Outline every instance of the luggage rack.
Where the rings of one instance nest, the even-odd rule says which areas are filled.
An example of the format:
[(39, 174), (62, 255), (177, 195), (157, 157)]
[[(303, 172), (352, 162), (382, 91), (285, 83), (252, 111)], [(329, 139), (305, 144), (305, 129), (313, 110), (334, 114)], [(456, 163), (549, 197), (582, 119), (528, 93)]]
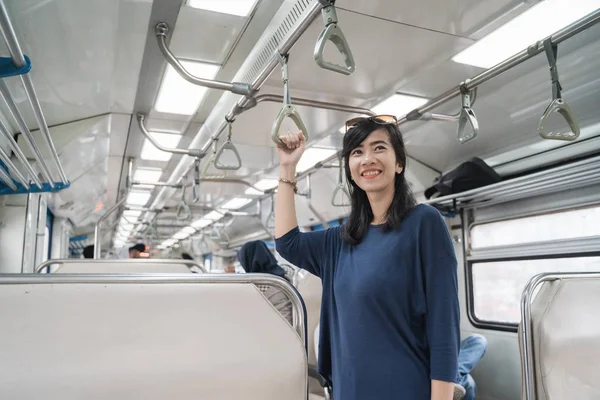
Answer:
[[(30, 59), (24, 54), (18, 41), (4, 2), (0, 0), (0, 28), (10, 53), (10, 57), (0, 57), (0, 96), (8, 108), (8, 115), (14, 119), (37, 164), (43, 180), (38, 175), (15, 140), (4, 122), (0, 118), (0, 137), (6, 139), (8, 145), (21, 165), (23, 171), (18, 168), (5, 150), (0, 147), (0, 195), (49, 192), (55, 192), (68, 188), (70, 184), (61, 165), (57, 151), (51, 138), (50, 132), (32, 81), (30, 73), (32, 64)], [(42, 137), (48, 148), (59, 178), (55, 180), (55, 175), (51, 172), (33, 135), (17, 106), (4, 79), (12, 76), (19, 77), (30, 104)]]

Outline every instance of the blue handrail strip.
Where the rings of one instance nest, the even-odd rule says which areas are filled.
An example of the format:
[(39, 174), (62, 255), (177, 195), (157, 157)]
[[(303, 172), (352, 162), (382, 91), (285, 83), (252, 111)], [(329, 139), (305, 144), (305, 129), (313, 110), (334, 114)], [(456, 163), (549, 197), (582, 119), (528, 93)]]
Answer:
[[(35, 193), (52, 192), (52, 193), (61, 191), (70, 187), (70, 181), (65, 184), (61, 182), (53, 182), (54, 186), (53, 188), (49, 183), (45, 182), (42, 183), (42, 188), (39, 188), (35, 185), (30, 185), (29, 189), (25, 188), (21, 183), (11, 178), (17, 189), (16, 191), (7, 186), (4, 182), (0, 181), (0, 195), (9, 195)], [(10, 176), (9, 170), (4, 163), (0, 160), (0, 167)]]

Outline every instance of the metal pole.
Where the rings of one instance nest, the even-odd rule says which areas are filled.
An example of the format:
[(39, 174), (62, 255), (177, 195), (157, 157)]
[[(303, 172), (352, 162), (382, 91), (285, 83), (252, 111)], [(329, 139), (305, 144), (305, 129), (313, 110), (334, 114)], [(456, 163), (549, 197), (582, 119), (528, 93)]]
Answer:
[(10, 114), (16, 122), (19, 128), (35, 157), (45, 178), (49, 182), (50, 187), (54, 188), (54, 184), (49, 171), (42, 154), (33, 136), (16, 105), (4, 80), (0, 80), (0, 97), (2, 97), (8, 107)]
[[(27, 180), (20, 172), (12, 162), (9, 155), (0, 147), (0, 159), (12, 172), (26, 189), (29, 191), (30, 187)], [(1, 167), (0, 169), (4, 171)], [(16, 190), (16, 187), (15, 189), (12, 190)]]
[(307, 189), (307, 197), (306, 195), (307, 203), (308, 207), (319, 220), (325, 229), (329, 229), (329, 225), (328, 223), (325, 219), (313, 206), (311, 200), (311, 174), (306, 175)]
[(39, 189), (42, 189), (42, 184), (39, 178), (37, 177), (37, 173), (35, 172), (22, 151), (4, 123), (0, 118), (0, 133), (7, 141), (11, 149), (17, 158), (26, 169), (29, 174), (31, 178)]
[(187, 155), (193, 157), (203, 157), (204, 152), (197, 149), (179, 149), (167, 148), (159, 144), (150, 134), (144, 124), (145, 118), (143, 114), (139, 113), (137, 116), (138, 124), (140, 129), (144, 135), (150, 142), (154, 146), (160, 150), (166, 152), (182, 155)]
[(16, 185), (14, 183), (11, 178), (8, 174), (4, 169), (0, 168), (0, 179), (2, 179), (6, 184), (8, 186), (14, 191), (17, 191), (18, 189)]
[(167, 61), (175, 70), (179, 75), (187, 81), (193, 84), (209, 88), (227, 91), (237, 94), (252, 96), (253, 92), (251, 85), (239, 82), (225, 82), (200, 78), (190, 74), (169, 49), (166, 43), (166, 39), (169, 29), (168, 24), (161, 22), (155, 26), (155, 35), (157, 39), (158, 46)]
[[(48, 127), (45, 119), (30, 76), (28, 73), (21, 76), (26, 93), (32, 107), (33, 112), (41, 132), (50, 150), (58, 170), (61, 179), (64, 184), (68, 184), (68, 180), (60, 163), (58, 154), (52, 141)], [(4, 1), (0, 1), (0, 29), (9, 49), (13, 63), (18, 68), (23, 67), (26, 63), (23, 52), (17, 39), (16, 33), (13, 27), (6, 8)], [(52, 179), (49, 179), (51, 185), (53, 188)]]
[[(488, 81), (544, 51), (543, 40), (537, 42), (506, 60), (487, 70), (471, 79), (464, 82), (464, 88), (469, 91), (474, 89)], [(562, 29), (550, 36), (552, 43), (557, 44), (579, 33), (600, 22), (600, 9)], [(462, 84), (460, 84), (428, 102), (424, 105), (410, 112), (398, 120), (400, 125), (411, 120), (420, 119), (420, 116), (429, 111), (436, 108), (461, 94), (461, 88)]]
[[(329, 110), (345, 112), (356, 114), (363, 114), (371, 116), (375, 116), (377, 114), (366, 108), (359, 107), (329, 102), (316, 101), (309, 99), (292, 97), (291, 102), (295, 105), (305, 106), (310, 107)], [(283, 95), (267, 94), (255, 96), (256, 103), (260, 103), (265, 101), (283, 103)], [(245, 111), (250, 108), (246, 108)]]
[(103, 215), (100, 218), (95, 224), (95, 228), (94, 259), (100, 259), (101, 253), (101, 223), (116, 210), (126, 201), (127, 197), (128, 196), (124, 196), (123, 198), (112, 207)]

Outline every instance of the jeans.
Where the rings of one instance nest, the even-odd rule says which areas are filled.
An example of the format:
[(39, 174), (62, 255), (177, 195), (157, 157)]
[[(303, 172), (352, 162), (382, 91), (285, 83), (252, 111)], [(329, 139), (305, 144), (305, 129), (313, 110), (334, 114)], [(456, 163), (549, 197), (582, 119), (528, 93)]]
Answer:
[(471, 371), (486, 352), (487, 348), (487, 340), (482, 335), (474, 334), (467, 337), (461, 341), (460, 350), (458, 360), (458, 374), (456, 382), (465, 388), (466, 392), (463, 400), (474, 400), (476, 385), (474, 380), (470, 374)]

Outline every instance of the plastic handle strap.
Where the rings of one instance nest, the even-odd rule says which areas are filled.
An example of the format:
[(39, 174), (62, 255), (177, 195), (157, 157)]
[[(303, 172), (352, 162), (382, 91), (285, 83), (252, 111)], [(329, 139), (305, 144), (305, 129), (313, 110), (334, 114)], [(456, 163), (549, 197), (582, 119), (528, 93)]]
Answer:
[(193, 202), (197, 204), (200, 200), (200, 164), (201, 160), (197, 157), (194, 162), (195, 162), (194, 167), (194, 174), (193, 195)]
[(190, 208), (185, 199), (186, 195), (186, 191), (185, 180), (184, 178), (182, 182), (183, 183), (182, 194), (181, 200), (177, 208), (176, 217), (177, 220), (187, 220), (191, 218), (191, 212)]
[[(343, 171), (342, 162), (341, 158), (339, 161), (339, 165), (338, 184), (334, 191), (332, 196), (331, 201), (332, 206), (337, 207), (346, 207), (350, 206), (350, 203), (345, 203), (343, 198), (349, 199), (350, 195), (346, 187), (343, 182), (342, 171)], [(337, 198), (341, 191), (342, 197), (338, 203)]]
[(219, 231), (216, 226), (213, 225), (213, 226), (210, 232), (209, 237), (212, 240), (220, 240), (221, 236), (220, 232)]
[[(544, 40), (544, 46), (550, 67), (550, 72), (553, 91), (553, 99), (544, 112), (540, 120), (538, 127), (538, 133), (543, 139), (570, 141), (576, 140), (580, 134), (580, 127), (572, 111), (568, 105), (564, 100), (561, 93), (562, 87), (559, 81), (558, 71), (556, 63), (557, 59), (557, 45), (551, 43), (551, 39)], [(560, 114), (569, 126), (570, 130), (566, 132), (562, 131), (546, 131), (545, 125), (547, 121), (554, 112)]]
[[(223, 144), (218, 151), (215, 156), (214, 163), (216, 169), (223, 170), (237, 170), (241, 168), (242, 164), (241, 158), (237, 149), (231, 140), (232, 130), (232, 121), (227, 121), (228, 130), (228, 134), (227, 139)], [(237, 159), (237, 163), (232, 165), (230, 164), (223, 164), (220, 160), (223, 155), (223, 153), (231, 150)]]
[[(342, 31), (338, 25), (337, 15), (333, 1), (320, 1), (324, 5), (321, 11), (325, 27), (321, 33), (316, 43), (314, 51), (314, 58), (317, 65), (324, 69), (333, 71), (345, 75), (351, 75), (355, 70), (355, 62), (353, 56), (346, 39)], [(331, 41), (336, 47), (344, 59), (345, 64), (344, 66), (325, 61), (323, 55), (327, 41)]]
[(216, 179), (222, 178), (220, 179), (228, 177), (227, 176), (225, 172), (221, 175), (208, 175), (208, 170), (210, 166), (215, 164), (215, 160), (216, 160), (218, 150), (217, 149), (217, 140), (213, 138), (213, 151), (211, 156), (209, 160), (207, 161), (202, 169), (201, 177), (204, 178), (218, 178)]
[[(463, 144), (475, 138), (479, 132), (479, 124), (473, 109), (471, 108), (475, 101), (477, 88), (470, 91), (466, 89), (467, 80), (461, 84), (461, 94), (462, 106), (458, 121), (457, 136), (459, 142)], [(472, 130), (468, 133), (465, 129), (468, 123)]]
[(279, 131), (282, 123), (285, 118), (290, 118), (302, 133), (306, 141), (308, 140), (308, 132), (298, 112), (291, 104), (291, 97), (289, 92), (288, 79), (288, 72), (287, 55), (285, 59), (278, 52), (277, 56), (279, 61), (282, 65), (282, 79), (284, 87), (284, 96), (283, 106), (280, 110), (273, 124), (271, 132), (271, 137), (274, 143), (281, 146), (286, 146), (281, 140), (279, 136)]

